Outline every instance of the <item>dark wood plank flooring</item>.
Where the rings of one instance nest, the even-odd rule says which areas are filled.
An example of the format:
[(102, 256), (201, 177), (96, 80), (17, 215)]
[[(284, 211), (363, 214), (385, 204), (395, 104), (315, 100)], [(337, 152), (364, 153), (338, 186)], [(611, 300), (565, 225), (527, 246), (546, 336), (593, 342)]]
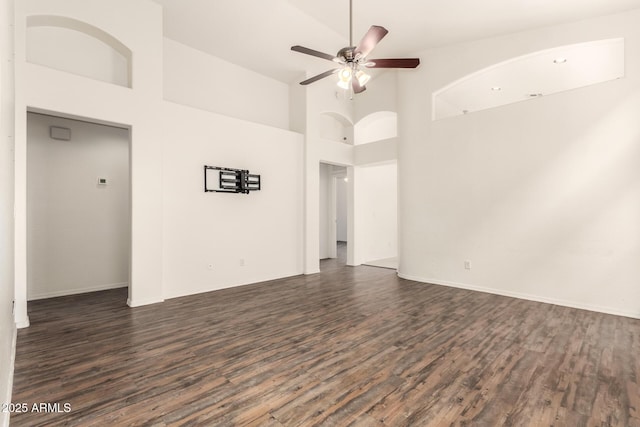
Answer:
[(66, 425), (95, 426), (135, 425), (378, 426), (640, 426), (640, 321), (631, 319), (399, 279), (393, 270), (371, 267), (346, 267), (335, 260), (325, 260), (322, 274), (295, 277), (169, 300), (162, 304), (131, 309), (125, 306), (126, 289), (29, 302), (30, 328), (19, 331), (13, 397), (13, 403), (70, 403), (71, 412), (32, 412), (12, 414), (12, 426)]

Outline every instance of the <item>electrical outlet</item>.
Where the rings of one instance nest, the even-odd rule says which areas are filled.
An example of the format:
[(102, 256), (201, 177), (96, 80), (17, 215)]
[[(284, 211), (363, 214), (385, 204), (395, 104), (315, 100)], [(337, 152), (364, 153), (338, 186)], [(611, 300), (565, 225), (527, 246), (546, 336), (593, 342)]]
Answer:
[(241, 258), (239, 262), (240, 264), (240, 266), (245, 266), (245, 259), (243, 258)]
[(464, 263), (464, 268), (468, 270), (472, 269), (471, 268), (471, 261), (467, 260), (465, 260)]

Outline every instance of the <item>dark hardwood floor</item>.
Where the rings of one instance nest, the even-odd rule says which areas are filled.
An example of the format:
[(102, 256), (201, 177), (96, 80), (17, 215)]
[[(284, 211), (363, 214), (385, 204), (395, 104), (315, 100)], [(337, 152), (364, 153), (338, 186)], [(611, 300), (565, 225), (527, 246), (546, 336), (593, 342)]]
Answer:
[[(626, 318), (398, 279), (393, 270), (371, 267), (346, 267), (336, 260), (322, 261), (323, 272), (169, 300), (164, 303), (132, 309), (125, 306), (126, 289), (29, 302), (30, 328), (19, 331), (12, 402), (29, 404), (29, 412), (11, 414), (12, 426), (64, 425), (99, 426), (143, 425), (376, 426), (640, 426), (640, 321)], [(31, 412), (33, 403), (60, 403), (60, 412)], [(63, 403), (70, 403), (70, 412), (64, 413)]]

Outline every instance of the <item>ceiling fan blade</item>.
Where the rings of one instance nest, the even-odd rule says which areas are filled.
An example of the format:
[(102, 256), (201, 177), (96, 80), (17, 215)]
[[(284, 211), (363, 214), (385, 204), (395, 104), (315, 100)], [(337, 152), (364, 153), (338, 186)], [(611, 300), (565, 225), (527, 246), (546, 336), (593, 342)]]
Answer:
[(420, 63), (419, 58), (399, 58), (397, 59), (370, 59), (363, 65), (368, 68), (416, 68)]
[(353, 92), (357, 94), (362, 92), (366, 90), (366, 86), (360, 84), (357, 78), (352, 78), (352, 82)]
[(334, 56), (321, 52), (312, 49), (297, 45), (291, 47), (291, 50), (301, 53), (317, 57), (331, 61), (332, 61), (336, 58)]
[(377, 45), (381, 39), (385, 37), (388, 32), (384, 27), (374, 25), (369, 28), (368, 32), (364, 36), (356, 48), (354, 54), (359, 54), (363, 57), (366, 57), (373, 49)]
[(307, 85), (314, 82), (324, 78), (337, 72), (340, 69), (332, 69), (312, 77), (308, 79), (301, 82), (300, 81), (300, 85)]

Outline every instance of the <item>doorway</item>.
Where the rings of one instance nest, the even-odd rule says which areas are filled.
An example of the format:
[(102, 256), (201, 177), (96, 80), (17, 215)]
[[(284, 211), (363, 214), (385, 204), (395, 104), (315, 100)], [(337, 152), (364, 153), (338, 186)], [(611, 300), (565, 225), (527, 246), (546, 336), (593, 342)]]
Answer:
[(131, 229), (130, 224), (130, 129), (39, 113), (29, 112), (27, 116), (27, 301), (116, 288), (129, 287)]
[(338, 263), (346, 264), (348, 239), (347, 212), (347, 172), (346, 167), (324, 163), (320, 163), (320, 188), (319, 195), (320, 199), (319, 226), (320, 260), (335, 259)]

